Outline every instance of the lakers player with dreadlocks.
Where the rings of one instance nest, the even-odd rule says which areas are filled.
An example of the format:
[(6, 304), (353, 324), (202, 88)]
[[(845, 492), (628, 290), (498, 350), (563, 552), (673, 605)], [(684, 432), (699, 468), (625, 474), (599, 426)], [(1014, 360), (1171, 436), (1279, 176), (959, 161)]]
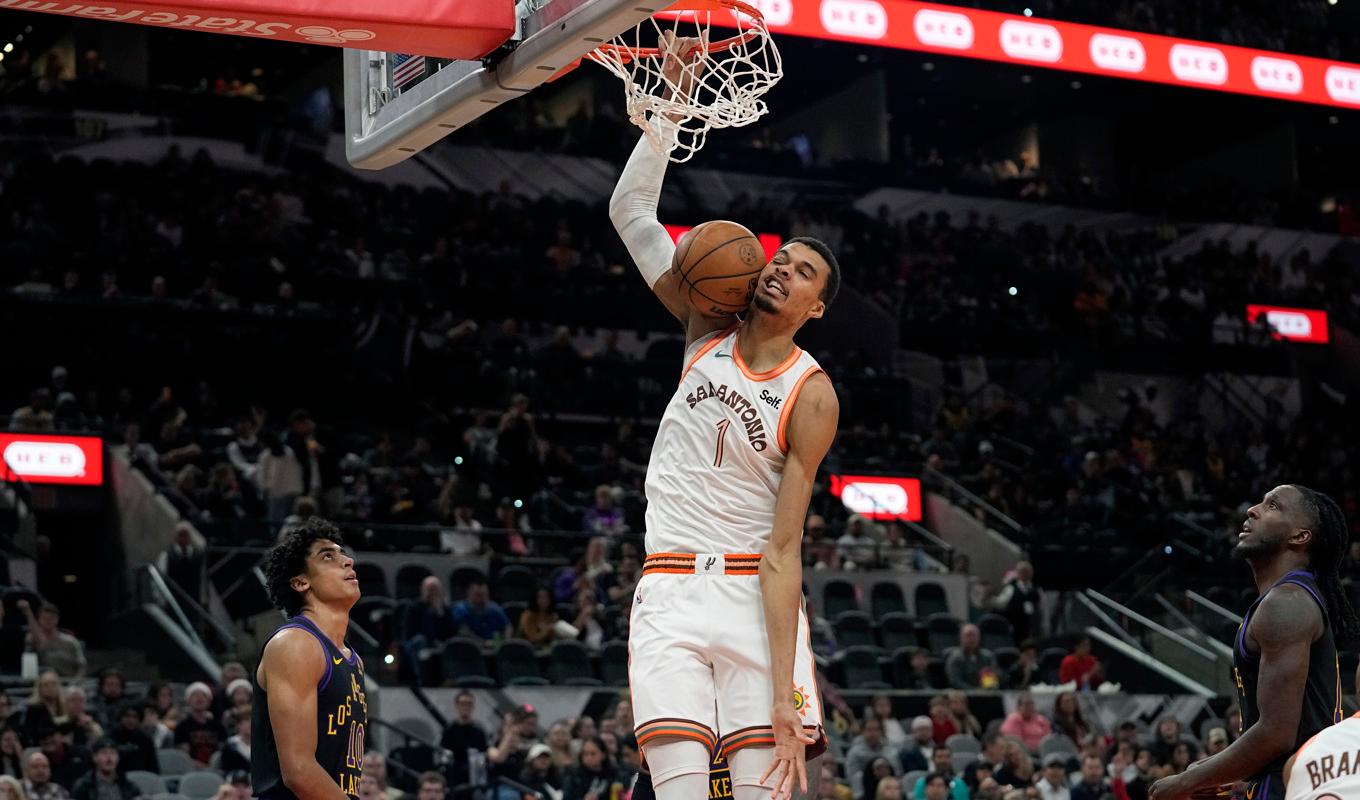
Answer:
[(1323, 729), (1340, 722), (1342, 690), (1336, 643), (1360, 633), (1360, 623), (1341, 586), (1339, 570), (1348, 547), (1348, 530), (1341, 510), (1330, 496), (1300, 485), (1282, 485), (1271, 490), (1248, 512), (1233, 552), (1250, 564), (1260, 595), (1247, 612), (1237, 634), (1233, 652), (1244, 733), (1227, 749), (1151, 786), (1150, 800), (1229, 796), (1224, 785), (1246, 780), (1249, 800), (1284, 800), (1283, 767), (1292, 754)]

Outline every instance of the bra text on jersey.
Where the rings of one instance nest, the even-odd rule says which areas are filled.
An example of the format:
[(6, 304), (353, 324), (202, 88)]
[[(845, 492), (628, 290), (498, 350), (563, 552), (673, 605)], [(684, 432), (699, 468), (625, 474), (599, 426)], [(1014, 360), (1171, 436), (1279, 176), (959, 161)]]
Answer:
[(747, 399), (734, 389), (722, 384), (715, 388), (712, 382), (701, 385), (686, 396), (686, 402), (691, 410), (699, 403), (709, 399), (716, 398), (734, 411), (745, 428), (750, 446), (757, 452), (767, 450), (768, 444), (765, 430), (757, 408)]

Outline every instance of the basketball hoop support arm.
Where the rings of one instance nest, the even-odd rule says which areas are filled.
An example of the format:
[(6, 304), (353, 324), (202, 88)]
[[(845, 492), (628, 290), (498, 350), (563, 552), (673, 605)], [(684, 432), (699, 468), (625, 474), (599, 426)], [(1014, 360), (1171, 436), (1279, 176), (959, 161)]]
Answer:
[(520, 38), (509, 51), (499, 51), (496, 59), (450, 62), (435, 75), (393, 98), (381, 97), (368, 72), (385, 70), (386, 52), (350, 50), (344, 51), (346, 154), (350, 164), (363, 169), (379, 169), (396, 164), (507, 101), (521, 97), (618, 34), (673, 4), (674, 0), (551, 0), (545, 3), (532, 0), (527, 5), (540, 7), (519, 21)]

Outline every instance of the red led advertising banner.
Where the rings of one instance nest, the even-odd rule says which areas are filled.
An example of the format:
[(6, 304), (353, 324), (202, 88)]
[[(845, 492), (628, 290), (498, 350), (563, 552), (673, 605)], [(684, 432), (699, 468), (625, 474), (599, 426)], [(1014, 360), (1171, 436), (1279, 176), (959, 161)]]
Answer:
[(99, 437), (22, 434), (0, 432), (0, 480), (11, 480), (16, 476), (31, 484), (58, 484), (97, 486), (103, 483), (102, 441)]
[(1350, 108), (1360, 108), (1360, 65), (1218, 44), (908, 0), (746, 0), (763, 12), (767, 25), (774, 34), (786, 34), (988, 60)]
[[(759, 233), (757, 237), (763, 249), (767, 262), (772, 259), (782, 243), (780, 235), (769, 233)], [(678, 244), (680, 238), (694, 226), (664, 225), (672, 240)]]
[(903, 519), (918, 522), (922, 520), (921, 488), (919, 479), (898, 477), (850, 475), (831, 475), (831, 491), (834, 496), (840, 498), (847, 510), (875, 520)]
[(1260, 305), (1248, 305), (1246, 309), (1246, 317), (1248, 324), (1255, 325), (1262, 314), (1265, 318), (1277, 338), (1295, 342), (1326, 344), (1330, 341), (1327, 315), (1325, 311), (1319, 310)]

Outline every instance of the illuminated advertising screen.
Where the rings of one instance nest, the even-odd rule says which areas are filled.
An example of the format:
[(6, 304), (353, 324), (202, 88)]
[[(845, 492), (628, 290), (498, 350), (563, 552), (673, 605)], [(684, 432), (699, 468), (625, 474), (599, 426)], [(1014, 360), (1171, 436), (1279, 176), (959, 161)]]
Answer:
[(915, 478), (888, 476), (831, 475), (831, 490), (833, 495), (841, 500), (847, 510), (875, 520), (885, 520), (900, 519), (917, 522), (923, 519), (920, 480)]
[(1329, 334), (1327, 314), (1324, 310), (1294, 308), (1263, 305), (1247, 305), (1246, 318), (1249, 325), (1255, 325), (1263, 314), (1277, 338), (1295, 342), (1325, 344), (1329, 342)]
[[(779, 235), (770, 233), (758, 233), (757, 237), (764, 251), (764, 255), (767, 262), (772, 259), (782, 243), (782, 239)], [(674, 242), (678, 243), (680, 238), (695, 226), (663, 225)]]
[(98, 486), (103, 483), (103, 446), (100, 437), (84, 436), (69, 436), (0, 432), (0, 480), (10, 481), (19, 478), (30, 484), (52, 484)]

